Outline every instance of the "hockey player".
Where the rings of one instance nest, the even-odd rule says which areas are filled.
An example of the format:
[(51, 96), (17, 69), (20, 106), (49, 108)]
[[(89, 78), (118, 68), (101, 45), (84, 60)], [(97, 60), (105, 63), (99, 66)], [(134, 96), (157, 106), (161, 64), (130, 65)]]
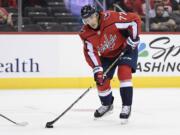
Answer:
[[(94, 79), (96, 82), (99, 97), (102, 105), (95, 111), (94, 116), (96, 118), (102, 117), (104, 115), (109, 112), (113, 109), (113, 102), (114, 98), (111, 89), (110, 82), (113, 77), (116, 67), (117, 69), (117, 75), (120, 82), (121, 83), (120, 88), (120, 93), (122, 101), (122, 109), (119, 117), (124, 120), (128, 119), (131, 113), (131, 109), (133, 94), (132, 74), (136, 71), (138, 52), (137, 47), (140, 41), (139, 36), (140, 29), (141, 25), (141, 21), (138, 15), (134, 13), (115, 12), (113, 11), (97, 12), (93, 6), (89, 5), (85, 5), (81, 10), (81, 15), (84, 25), (81, 30), (80, 34), (79, 34), (84, 44), (84, 53), (87, 63), (92, 67), (94, 75)], [(124, 50), (125, 52), (121, 59), (118, 60), (115, 66), (113, 66), (106, 76), (103, 76), (103, 73)]]

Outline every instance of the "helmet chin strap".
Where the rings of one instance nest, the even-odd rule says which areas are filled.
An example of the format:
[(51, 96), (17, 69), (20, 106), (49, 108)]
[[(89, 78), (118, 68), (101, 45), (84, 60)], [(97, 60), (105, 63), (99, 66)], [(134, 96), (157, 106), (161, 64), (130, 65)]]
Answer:
[(86, 25), (87, 23), (82, 19), (83, 24)]
[(97, 11), (98, 23), (98, 28), (100, 25), (100, 16), (98, 12)]

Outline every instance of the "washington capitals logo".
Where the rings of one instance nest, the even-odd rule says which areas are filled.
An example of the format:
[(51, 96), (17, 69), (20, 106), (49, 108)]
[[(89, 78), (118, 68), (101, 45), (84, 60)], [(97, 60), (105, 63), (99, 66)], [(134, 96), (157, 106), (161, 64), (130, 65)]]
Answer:
[(117, 36), (115, 35), (110, 34), (109, 37), (109, 39), (105, 33), (104, 35), (104, 40), (102, 44), (101, 42), (99, 49), (98, 47), (98, 51), (102, 53), (107, 49), (113, 50), (112, 49), (114, 48), (116, 39), (117, 39)]

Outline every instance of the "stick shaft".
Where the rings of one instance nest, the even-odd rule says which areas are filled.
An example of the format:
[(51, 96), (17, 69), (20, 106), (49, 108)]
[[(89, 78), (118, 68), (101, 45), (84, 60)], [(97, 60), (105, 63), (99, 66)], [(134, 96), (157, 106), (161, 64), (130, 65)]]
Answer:
[(3, 115), (1, 113), (0, 116), (11, 122), (15, 124), (18, 124), (16, 122)]
[(14, 121), (7, 117), (2, 114), (0, 114), (0, 117), (2, 117), (7, 120), (16, 125), (21, 126), (25, 126), (29, 123), (26, 122), (23, 122), (19, 123)]
[(106, 75), (116, 63), (120, 58), (121, 60), (121, 58), (124, 54), (124, 52), (123, 52), (118, 56), (119, 57), (114, 60), (114, 61), (108, 68), (104, 73), (104, 76), (106, 76)]
[(80, 97), (76, 100), (63, 112), (55, 119), (51, 122), (52, 124), (59, 120), (62, 116), (74, 106), (85, 94), (87, 94), (92, 87), (89, 87)]

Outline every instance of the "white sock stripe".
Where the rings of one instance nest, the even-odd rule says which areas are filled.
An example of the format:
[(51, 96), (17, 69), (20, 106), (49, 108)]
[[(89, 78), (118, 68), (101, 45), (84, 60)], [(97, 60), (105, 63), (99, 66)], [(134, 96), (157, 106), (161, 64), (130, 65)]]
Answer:
[(133, 85), (132, 81), (124, 81), (126, 82), (121, 82), (120, 86), (121, 88), (124, 87), (128, 87), (133, 86)]
[(98, 91), (98, 95), (102, 97), (108, 96), (112, 91), (111, 89), (108, 89), (104, 91)]

